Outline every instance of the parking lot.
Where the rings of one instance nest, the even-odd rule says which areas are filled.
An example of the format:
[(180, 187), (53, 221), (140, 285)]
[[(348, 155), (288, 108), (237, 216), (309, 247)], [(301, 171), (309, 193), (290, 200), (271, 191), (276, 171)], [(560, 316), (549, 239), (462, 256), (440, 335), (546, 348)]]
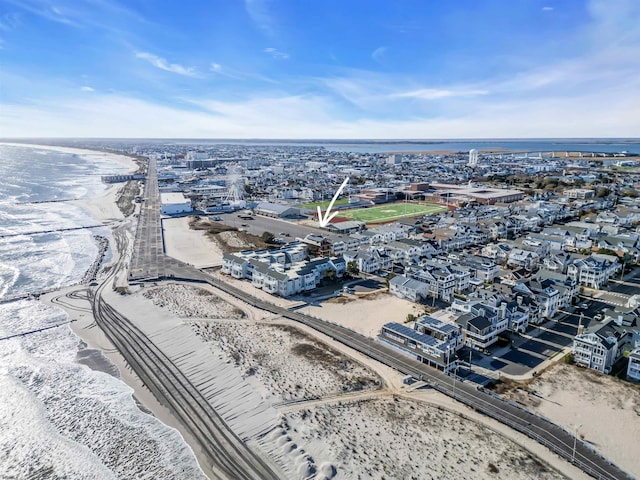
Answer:
[(587, 308), (561, 311), (557, 318), (547, 322), (523, 335), (509, 334), (513, 345), (505, 347), (493, 347), (491, 355), (475, 354), (473, 363), (490, 370), (510, 375), (523, 375), (538, 367), (544, 362), (560, 352), (566, 347), (570, 347), (577, 332), (580, 324), (586, 327), (597, 321), (592, 318), (605, 308), (612, 307), (606, 303), (594, 301), (595, 302), (587, 302)]
[(239, 212), (222, 214), (220, 213), (215, 215), (220, 217), (222, 223), (237, 228), (241, 228), (249, 233), (259, 236), (266, 232), (274, 234), (276, 238), (281, 238), (286, 241), (291, 241), (298, 237), (304, 237), (309, 234), (327, 234), (323, 230), (279, 219), (257, 215), (254, 215), (252, 219), (239, 218)]

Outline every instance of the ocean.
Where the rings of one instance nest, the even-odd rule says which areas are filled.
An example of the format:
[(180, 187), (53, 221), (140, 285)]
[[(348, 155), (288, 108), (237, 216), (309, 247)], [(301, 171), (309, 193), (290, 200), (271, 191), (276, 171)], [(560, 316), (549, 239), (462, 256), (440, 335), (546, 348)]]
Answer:
[[(205, 479), (193, 453), (180, 434), (137, 406), (132, 389), (117, 378), (117, 369), (98, 351), (89, 349), (66, 325), (31, 335), (0, 341), (0, 479)], [(110, 236), (107, 227), (45, 234), (33, 233), (44, 230), (93, 225), (97, 223), (81, 208), (71, 203), (50, 201), (94, 197), (106, 191), (99, 175), (125, 172), (124, 167), (103, 157), (64, 153), (41, 148), (0, 145), (0, 299), (75, 284), (80, 280), (100, 252), (95, 235)], [(64, 310), (29, 299), (0, 304), (0, 338), (62, 322), (68, 318)], [(102, 365), (101, 371), (95, 371), (80, 362), (90, 358), (92, 363)]]

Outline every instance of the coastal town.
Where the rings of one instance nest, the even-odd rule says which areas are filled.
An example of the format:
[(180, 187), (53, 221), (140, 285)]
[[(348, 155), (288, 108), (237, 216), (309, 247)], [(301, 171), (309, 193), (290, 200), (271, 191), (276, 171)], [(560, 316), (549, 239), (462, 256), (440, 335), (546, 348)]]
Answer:
[[(82, 313), (85, 300), (76, 286), (44, 295), (46, 301), (66, 308), (75, 331), (90, 347), (104, 350), (147, 409), (183, 433), (206, 476), (235, 477), (209, 451), (224, 437), (202, 437), (196, 425), (217, 418), (240, 439), (236, 468), (258, 471), (256, 478), (433, 478), (437, 476), (534, 478), (630, 478), (638, 473), (634, 437), (638, 431), (640, 356), (639, 203), (635, 180), (638, 157), (630, 153), (540, 152), (352, 153), (305, 145), (184, 145), (135, 142), (72, 145), (120, 155), (135, 161), (137, 170), (102, 177), (109, 194), (81, 205), (114, 229), (109, 255), (103, 251), (83, 282), (91, 284), (92, 313)], [(428, 469), (412, 461), (409, 451), (418, 447), (440, 460)], [(166, 391), (166, 371), (172, 374), (189, 395)], [(143, 360), (138, 348), (151, 358), (160, 350), (167, 360)], [(202, 418), (195, 401), (216, 411)], [(470, 461), (455, 460), (471, 448)], [(127, 323), (139, 332), (128, 340)]]
[[(636, 188), (638, 159), (628, 152), (613, 154), (574, 152), (501, 152), (374, 154), (329, 151), (319, 146), (219, 145), (204, 147), (137, 145), (127, 153), (151, 155), (157, 159), (163, 213), (170, 216), (197, 215), (215, 224), (267, 240), (259, 250), (233, 248), (217, 260), (222, 273), (276, 296), (327, 299), (339, 295), (354, 301), (374, 287), (421, 306), (422, 312), (392, 319), (376, 331), (379, 340), (443, 371), (474, 375), (486, 382), (501, 375), (519, 377), (530, 375), (561, 358), (585, 367), (633, 381), (640, 380), (640, 341), (638, 321), (640, 299), (635, 266), (640, 259), (640, 202)], [(340, 183), (349, 176), (350, 182), (332, 207), (337, 216), (325, 228), (319, 225), (316, 206), (325, 209)]]
[[(165, 253), (264, 301), (347, 328), (355, 338), (358, 334), (447, 375), (455, 383), (474, 386), (519, 406), (550, 415), (574, 437), (614, 435), (622, 429), (638, 430), (634, 423), (607, 415), (598, 405), (607, 401), (606, 394), (593, 404), (604, 420), (587, 422), (567, 408), (549, 411), (535, 399), (561, 376), (573, 376), (575, 394), (589, 388), (579, 376), (590, 371), (633, 386), (640, 376), (640, 272), (637, 268), (640, 250), (640, 204), (636, 182), (638, 158), (634, 153), (481, 151), (420, 153), (353, 153), (301, 145), (110, 145), (115, 150), (155, 162)], [(245, 357), (255, 342), (271, 346), (272, 340), (250, 328), (242, 335), (225, 329), (226, 354)], [(610, 458), (631, 465), (624, 442), (610, 441), (600, 449)], [(433, 385), (421, 375), (406, 375), (400, 380), (414, 392)], [(135, 291), (146, 277), (132, 266), (128, 281), (120, 284), (122, 292)], [(140, 187), (140, 173), (102, 180), (121, 182)], [(264, 356), (243, 363), (249, 372), (266, 360)], [(270, 388), (281, 391), (264, 365)], [(554, 386), (547, 403), (564, 391)], [(211, 326), (197, 333), (212, 340)], [(296, 393), (285, 388), (285, 397)], [(346, 187), (336, 195), (346, 178)]]

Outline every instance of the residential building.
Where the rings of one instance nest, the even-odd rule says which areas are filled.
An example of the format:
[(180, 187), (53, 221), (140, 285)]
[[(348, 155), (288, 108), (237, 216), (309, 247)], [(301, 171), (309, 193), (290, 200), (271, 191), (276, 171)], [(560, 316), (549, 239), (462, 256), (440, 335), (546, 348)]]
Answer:
[(569, 189), (564, 191), (563, 193), (567, 198), (574, 199), (580, 199), (582, 200), (587, 199), (594, 198), (595, 194), (595, 190), (587, 189), (577, 188), (575, 189)]
[(389, 292), (394, 295), (415, 302), (419, 302), (427, 297), (429, 293), (429, 285), (411, 278), (409, 278), (403, 275), (397, 275), (389, 281)]
[(307, 260), (307, 246), (301, 242), (293, 242), (280, 249), (269, 251), (247, 251), (223, 254), (222, 272), (239, 279), (249, 279), (255, 287), (260, 288), (269, 293), (285, 297), (315, 289), (325, 279), (327, 270), (332, 270), (336, 279), (344, 276), (346, 269), (346, 263), (342, 257), (320, 258)]
[(627, 371), (627, 380), (634, 382), (640, 382), (640, 348), (636, 348), (629, 353), (628, 359), (629, 361)]
[(311, 256), (318, 256), (327, 257), (332, 255), (333, 247), (329, 239), (321, 235), (315, 234), (310, 234), (299, 240), (306, 244), (308, 251)]
[(600, 255), (601, 256), (593, 255), (592, 256), (576, 260), (567, 268), (567, 275), (574, 281), (578, 282), (580, 285), (595, 289), (599, 289), (608, 283), (609, 279), (617, 272), (620, 266), (615, 257)]
[[(442, 340), (427, 333), (423, 333), (408, 326), (393, 322), (385, 324), (381, 330), (377, 340), (411, 357), (447, 373), (454, 371), (458, 368), (458, 363), (456, 355), (457, 345), (457, 336), (447, 340)], [(438, 329), (435, 326), (432, 331)], [(444, 332), (446, 336), (449, 332)]]
[(481, 303), (470, 303), (472, 302), (461, 303), (457, 302), (451, 305), (452, 311), (457, 311), (462, 314), (457, 317), (455, 321), (461, 328), (465, 345), (480, 350), (486, 349), (497, 342), (499, 334), (508, 329), (509, 323), (509, 319), (505, 316), (501, 317), (498, 313), (497, 309)]
[(507, 265), (512, 266), (523, 268), (527, 270), (533, 270), (537, 265), (539, 261), (539, 257), (537, 253), (515, 248), (508, 254)]
[(573, 353), (576, 364), (599, 371), (606, 374), (610, 372), (612, 366), (621, 356), (623, 352), (621, 347), (628, 337), (626, 330), (620, 328), (611, 321), (602, 326), (598, 325), (596, 329), (576, 335), (573, 342)]

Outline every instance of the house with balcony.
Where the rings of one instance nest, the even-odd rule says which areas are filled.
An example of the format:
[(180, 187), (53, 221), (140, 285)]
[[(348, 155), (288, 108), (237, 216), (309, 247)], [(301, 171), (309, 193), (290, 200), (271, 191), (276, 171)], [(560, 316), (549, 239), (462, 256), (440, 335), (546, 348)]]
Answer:
[(384, 251), (371, 247), (367, 248), (361, 247), (354, 251), (347, 251), (342, 255), (347, 263), (355, 261), (359, 271), (365, 273), (374, 273), (380, 271), (385, 271), (390, 270), (393, 266), (392, 258)]
[(612, 367), (621, 357), (623, 353), (622, 345), (629, 340), (630, 335), (625, 329), (618, 326), (612, 321), (611, 321), (602, 326), (598, 325), (592, 331), (591, 329), (579, 334), (574, 337), (572, 350), (573, 350), (574, 359), (577, 365), (596, 370), (606, 374), (610, 373)]
[[(417, 265), (411, 266), (405, 269), (405, 274), (412, 278), (430, 283), (434, 281), (432, 272), (439, 270), (442, 272), (438, 278), (443, 279), (437, 289), (439, 298), (445, 299), (445, 297), (450, 299), (452, 293), (462, 294), (467, 292), (470, 288), (473, 269), (448, 258), (435, 258), (433, 259), (423, 259)], [(449, 275), (453, 275), (453, 292), (447, 292), (444, 297), (441, 293), (445, 290), (449, 289)]]
[(405, 277), (421, 282), (427, 286), (428, 295), (433, 298), (437, 298), (449, 302), (453, 300), (454, 293), (462, 293), (468, 289), (470, 276), (469, 272), (462, 269), (454, 270), (451, 266), (434, 264), (435, 265), (425, 265), (422, 267), (409, 267), (405, 269)]
[(621, 267), (616, 258), (608, 255), (595, 255), (580, 259), (575, 260), (567, 269), (567, 274), (569, 278), (583, 286), (595, 289), (599, 289), (608, 283), (609, 280)]
[(319, 256), (326, 257), (331, 256), (333, 249), (331, 241), (327, 238), (322, 235), (316, 234), (308, 234), (303, 238), (299, 240), (306, 244), (310, 256)]
[(507, 262), (509, 254), (513, 247), (506, 243), (500, 243), (496, 244), (492, 244), (484, 246), (481, 251), (483, 256), (489, 258), (498, 264), (503, 264)]
[(464, 340), (464, 344), (472, 348), (480, 350), (484, 350), (497, 342), (499, 334), (508, 329), (509, 321), (506, 317), (501, 318), (496, 308), (480, 303), (468, 303), (452, 303), (451, 310), (460, 313), (454, 321), (460, 326)]
[[(453, 338), (449, 340), (443, 340), (428, 334), (398, 323), (392, 322), (384, 325), (381, 330), (377, 338), (377, 341), (393, 348), (408, 356), (446, 373), (450, 373), (458, 368), (458, 361), (456, 355), (457, 338)], [(423, 328), (423, 332), (428, 331)]]
[(356, 250), (360, 246), (360, 242), (356, 239), (352, 238), (348, 236), (337, 236), (333, 236), (327, 237), (330, 241), (332, 245), (332, 254), (335, 256), (340, 256), (345, 252), (349, 250)]
[(378, 227), (370, 229), (369, 231), (377, 235), (381, 235), (380, 241), (386, 243), (391, 242), (402, 239), (408, 238), (409, 235), (414, 229), (408, 225), (397, 222), (386, 224)]
[(457, 324), (446, 322), (428, 315), (422, 315), (415, 323), (414, 329), (420, 333), (429, 335), (437, 339), (442, 342), (450, 343), (456, 351), (463, 347), (464, 343), (460, 328)]
[(421, 253), (421, 246), (399, 241), (392, 241), (379, 248), (386, 252), (386, 254), (390, 256), (395, 264), (404, 266), (414, 264), (419, 261)]
[(516, 248), (515, 248), (508, 254), (507, 265), (513, 267), (523, 268), (527, 270), (532, 270), (538, 265), (540, 258), (535, 252), (528, 251)]
[(500, 275), (500, 267), (490, 258), (479, 255), (465, 255), (452, 263), (468, 268), (470, 273), (471, 277), (486, 283), (493, 283)]
[(566, 274), (569, 265), (575, 260), (571, 254), (567, 253), (557, 253), (545, 257), (542, 261), (541, 269), (552, 272), (562, 274)]
[(247, 279), (251, 281), (252, 285), (269, 293), (285, 297), (315, 289), (323, 281), (328, 270), (332, 270), (335, 277), (340, 279), (346, 272), (346, 263), (342, 257), (329, 257), (307, 260), (307, 245), (301, 242), (293, 242), (280, 249), (274, 250), (246, 251), (223, 254), (222, 272), (239, 279)]

